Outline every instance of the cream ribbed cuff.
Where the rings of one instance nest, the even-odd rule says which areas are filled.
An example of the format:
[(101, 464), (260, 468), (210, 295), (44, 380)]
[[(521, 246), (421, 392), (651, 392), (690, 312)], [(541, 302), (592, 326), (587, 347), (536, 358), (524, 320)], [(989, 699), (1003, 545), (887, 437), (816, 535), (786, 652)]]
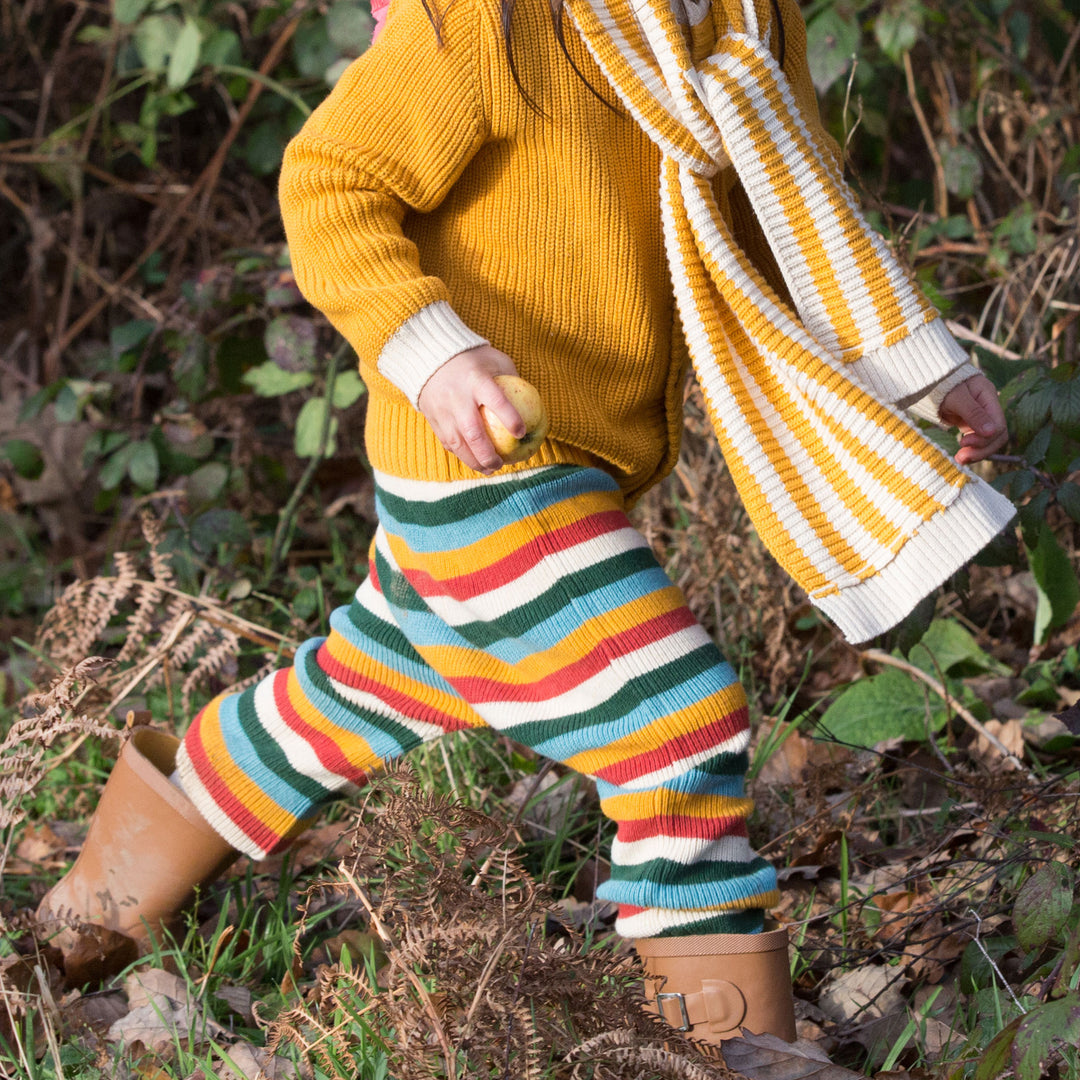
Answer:
[(849, 643), (860, 643), (886, 631), (903, 619), (919, 601), (965, 564), (1006, 527), (1017, 512), (1011, 501), (973, 475), (951, 504), (925, 522), (889, 563), (870, 577), (830, 595), (810, 600), (835, 622)]
[(404, 393), (414, 408), (426, 381), (446, 362), (463, 351), (490, 343), (465, 325), (447, 301), (436, 301), (411, 316), (384, 345), (377, 362), (378, 371)]
[(949, 392), (957, 386), (980, 373), (979, 369), (973, 364), (967, 363), (953, 372), (918, 400), (905, 407), (906, 411), (916, 417), (943, 426), (948, 426), (940, 418), (940, 405)]
[(949, 332), (943, 319), (935, 317), (892, 345), (867, 352), (863, 357), (846, 365), (846, 369), (879, 400), (895, 403), (919, 399), (928, 388), (936, 385), (958, 368), (969, 363), (968, 354)]

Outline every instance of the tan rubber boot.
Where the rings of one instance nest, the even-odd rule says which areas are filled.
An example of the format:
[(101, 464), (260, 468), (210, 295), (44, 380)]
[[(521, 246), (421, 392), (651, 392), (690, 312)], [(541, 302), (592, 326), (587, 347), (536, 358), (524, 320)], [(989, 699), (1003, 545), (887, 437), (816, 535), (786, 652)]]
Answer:
[[(43, 898), (36, 914), (48, 932), (61, 931), (50, 939), (67, 957), (72, 950), (86, 949), (85, 937), (68, 928), (75, 921), (127, 936), (141, 949), (182, 911), (197, 886), (208, 884), (223, 872), (238, 854), (212, 829), (188, 798), (167, 778), (173, 770), (179, 741), (174, 735), (142, 727), (126, 742), (109, 778), (91, 823), (81, 853), (68, 873)], [(91, 963), (88, 978), (96, 975)]]
[(643, 939), (634, 942), (646, 970), (646, 996), (663, 1018), (673, 1027), (695, 1039), (715, 1044), (739, 1035), (742, 1027), (756, 1034), (771, 1033), (792, 1043), (796, 1038), (796, 1032), (786, 929), (767, 927), (763, 934), (725, 934)]

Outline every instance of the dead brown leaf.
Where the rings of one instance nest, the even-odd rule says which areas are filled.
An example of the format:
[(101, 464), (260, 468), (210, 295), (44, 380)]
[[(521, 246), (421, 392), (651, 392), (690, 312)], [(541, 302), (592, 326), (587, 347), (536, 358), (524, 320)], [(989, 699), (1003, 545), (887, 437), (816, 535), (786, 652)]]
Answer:
[(226, 1050), (228, 1060), (223, 1062), (215, 1074), (218, 1080), (295, 1080), (299, 1074), (294, 1064), (287, 1059), (278, 1055), (270, 1055), (266, 1050), (245, 1042), (238, 1042)]
[(226, 1029), (201, 1013), (185, 982), (174, 974), (158, 969), (146, 969), (130, 975), (124, 983), (131, 1011), (111, 1025), (106, 1036), (108, 1041), (120, 1042), (126, 1047), (140, 1046), (154, 1053), (162, 1053), (181, 1041), (191, 1046), (199, 1046), (226, 1033)]
[(831, 1063), (820, 1048), (801, 1040), (789, 1044), (773, 1034), (755, 1035), (745, 1031), (742, 1036), (724, 1042), (722, 1049), (724, 1061), (728, 1068), (751, 1080), (851, 1080), (862, 1075)]
[[(757, 783), (772, 786), (780, 786), (784, 789), (804, 785), (807, 778), (807, 771), (848, 762), (853, 758), (850, 750), (836, 744), (812, 739), (798, 730), (785, 737), (783, 743), (776, 748), (765, 762), (759, 773)], [(762, 723), (757, 739), (759, 744), (782, 722), (766, 719)]]
[(67, 847), (67, 841), (44, 822), (36, 826), (30, 826), (26, 828), (20, 841), (15, 850), (14, 857), (9, 859), (4, 868), (5, 874), (37, 874), (44, 870), (54, 870), (62, 868), (67, 861), (62, 857)]
[(904, 1011), (905, 1004), (900, 991), (905, 980), (897, 977), (896, 970), (879, 965), (865, 964), (857, 968), (837, 974), (829, 979), (827, 987), (819, 997), (818, 1006), (827, 1015), (838, 1022), (865, 1021)]
[[(1004, 722), (992, 719), (985, 722), (986, 730), (995, 735), (1010, 753), (1022, 760), (1025, 753), (1025, 744), (1022, 722), (1018, 719), (1011, 719)], [(991, 766), (1000, 761), (1000, 752), (992, 746), (984, 736), (979, 735), (971, 751), (974, 755)]]

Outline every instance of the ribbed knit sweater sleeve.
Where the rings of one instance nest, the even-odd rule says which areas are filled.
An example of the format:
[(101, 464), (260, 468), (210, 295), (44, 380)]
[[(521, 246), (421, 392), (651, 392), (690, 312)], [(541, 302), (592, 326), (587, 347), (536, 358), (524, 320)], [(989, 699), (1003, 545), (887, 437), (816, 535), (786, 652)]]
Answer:
[(280, 202), (296, 280), (303, 294), (326, 315), (366, 362), (371, 363), (414, 403), (429, 375), (454, 355), (486, 341), (463, 323), (450, 306), (445, 282), (423, 273), (414, 244), (403, 234), (402, 223), (408, 211), (427, 212), (437, 208), (486, 139), (489, 127), (477, 73), (484, 70), (484, 53), (490, 46), (490, 27), (477, 2), (461, 0), (447, 6), (438, 44), (421, 0), (394, 0), (387, 24), (377, 43), (345, 71), (335, 88), (286, 148), (280, 183)]

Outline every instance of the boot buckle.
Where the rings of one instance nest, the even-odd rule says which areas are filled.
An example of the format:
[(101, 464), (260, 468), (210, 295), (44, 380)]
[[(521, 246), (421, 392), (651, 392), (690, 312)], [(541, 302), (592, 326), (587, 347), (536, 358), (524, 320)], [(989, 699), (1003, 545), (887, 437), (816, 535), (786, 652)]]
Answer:
[(689, 1032), (692, 1027), (688, 1014), (685, 996), (678, 992), (669, 992), (665, 993), (658, 993), (655, 998), (660, 1015), (667, 1021), (667, 1018), (664, 1013), (664, 1002), (677, 999), (682, 1019), (682, 1026), (677, 1026), (669, 1021), (670, 1026), (681, 1032)]

